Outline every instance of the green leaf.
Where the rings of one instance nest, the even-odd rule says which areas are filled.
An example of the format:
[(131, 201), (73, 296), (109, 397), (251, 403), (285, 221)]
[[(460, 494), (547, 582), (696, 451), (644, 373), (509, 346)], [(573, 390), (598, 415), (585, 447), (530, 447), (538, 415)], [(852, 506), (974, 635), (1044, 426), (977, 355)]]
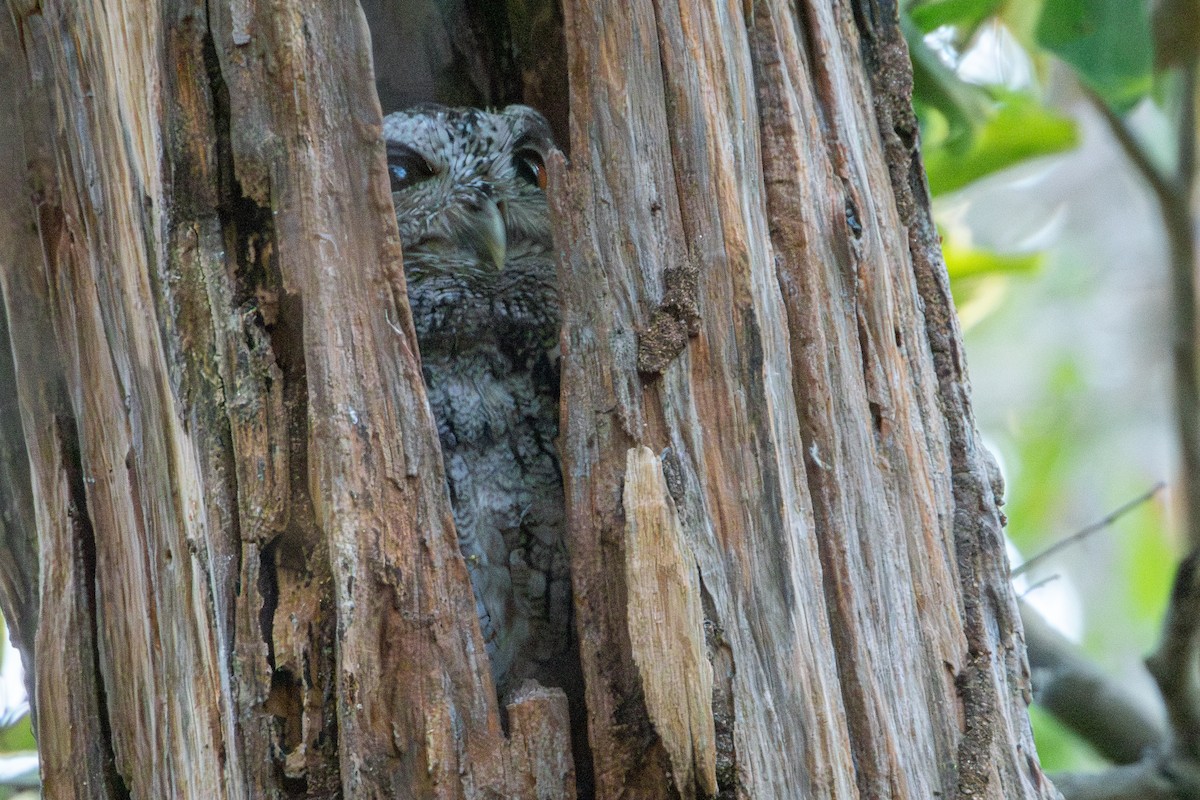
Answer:
[(965, 332), (969, 331), (1002, 308), (1009, 296), (1010, 282), (1001, 274), (956, 280), (951, 281), (951, 291), (961, 328)]
[(1008, 276), (1034, 272), (1040, 268), (1044, 259), (1044, 253), (1005, 254), (984, 248), (975, 247), (938, 227), (942, 235), (942, 250), (950, 279), (952, 293), (962, 328), (967, 330), (980, 322), (1001, 306), (1007, 294)]
[(985, 275), (1030, 273), (1039, 269), (1043, 262), (1045, 256), (1039, 252), (1020, 254), (1003, 254), (988, 249), (965, 246), (951, 238), (943, 240), (943, 252), (948, 272), (952, 281), (974, 278)]
[(15, 722), (0, 729), (0, 752), (7, 753), (33, 751), (37, 749), (36, 741), (32, 732), (31, 723), (29, 714), (25, 714)]
[(953, 26), (965, 32), (973, 32), (982, 22), (996, 14), (1004, 0), (929, 0), (913, 7), (910, 11), (911, 18), (922, 32), (927, 33), (943, 26)]
[(1148, 1), (1144, 0), (1046, 0), (1035, 32), (1038, 43), (1072, 66), (1081, 80), (1098, 94), (1117, 112), (1127, 111), (1151, 90), (1153, 52)]
[(959, 189), (978, 179), (1029, 159), (1070, 149), (1076, 145), (1078, 138), (1075, 122), (1040, 105), (1030, 95), (1008, 94), (1003, 96), (984, 123), (975, 130), (966, 147), (925, 147), (925, 162), (931, 193), (938, 195)]

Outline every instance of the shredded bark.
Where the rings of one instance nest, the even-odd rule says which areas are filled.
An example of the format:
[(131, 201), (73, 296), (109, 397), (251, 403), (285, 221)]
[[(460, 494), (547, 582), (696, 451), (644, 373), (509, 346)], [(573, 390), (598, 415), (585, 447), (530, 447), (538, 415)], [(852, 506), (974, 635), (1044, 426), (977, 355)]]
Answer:
[(644, 375), (651, 376), (661, 374), (670, 363), (682, 353), (689, 339), (698, 333), (701, 319), (697, 302), (697, 289), (698, 271), (691, 263), (666, 270), (664, 274), (666, 289), (662, 302), (652, 314), (650, 323), (638, 333), (637, 370)]

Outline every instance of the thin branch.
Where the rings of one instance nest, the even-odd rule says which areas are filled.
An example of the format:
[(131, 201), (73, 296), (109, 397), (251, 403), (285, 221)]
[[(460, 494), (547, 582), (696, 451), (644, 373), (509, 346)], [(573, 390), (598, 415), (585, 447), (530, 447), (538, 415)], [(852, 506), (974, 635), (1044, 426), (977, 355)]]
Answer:
[(1169, 246), (1172, 318), (1172, 353), (1177, 433), (1180, 449), (1180, 471), (1184, 502), (1184, 528), (1191, 547), (1200, 547), (1200, 376), (1197, 365), (1196, 246), (1190, 196), (1195, 183), (1196, 155), (1196, 62), (1193, 58), (1181, 68), (1181, 109), (1176, 129), (1176, 172), (1168, 177), (1156, 165), (1122, 119), (1091, 89), (1084, 85), (1083, 93), (1102, 116), (1120, 147), (1152, 189), (1159, 203)]
[[(1196, 118), (1197, 60), (1193, 56), (1181, 69), (1182, 106), (1176, 133), (1176, 174), (1169, 178), (1158, 169), (1124, 123), (1095, 93), (1085, 89), (1085, 94), (1102, 115), (1121, 148), (1150, 185), (1159, 202), (1168, 239), (1170, 256), (1176, 424), (1180, 447), (1185, 531), (1193, 549), (1177, 570), (1158, 648), (1146, 660), (1146, 666), (1156, 683), (1165, 706), (1171, 731), (1166, 745), (1147, 749), (1136, 764), (1127, 764), (1092, 776), (1060, 775), (1054, 780), (1068, 800), (1159, 800), (1200, 796), (1200, 676), (1197, 671), (1200, 625), (1200, 386), (1197, 361), (1196, 248), (1191, 198), (1196, 179)], [(1050, 645), (1034, 642), (1043, 632), (1036, 624), (1042, 620), (1033, 618), (1026, 622), (1031, 665)]]
[(1142, 494), (1115, 509), (1104, 517), (1055, 543), (1045, 549), (1011, 570), (1011, 577), (1015, 578), (1025, 573), (1054, 554), (1111, 525), (1123, 516), (1139, 506), (1149, 501), (1166, 486), (1161, 480)]
[(1196, 92), (1197, 84), (1196, 63), (1193, 59), (1182, 71), (1182, 86), (1181, 93), (1183, 104), (1177, 134), (1177, 173), (1182, 195), (1189, 200), (1190, 192), (1195, 180), (1196, 138)]
[(1177, 572), (1163, 626), (1162, 636), (1157, 650), (1146, 658), (1146, 666), (1158, 686), (1167, 710), (1176, 748), (1192, 759), (1200, 758), (1200, 686), (1196, 674), (1197, 632), (1200, 627), (1200, 571), (1196, 568), (1200, 560), (1200, 550), (1196, 550), (1181, 562)]
[(1032, 675), (1035, 699), (1040, 706), (1094, 747), (1101, 755), (1118, 764), (1136, 763), (1149, 752), (1164, 750), (1169, 739), (1161, 708), (1130, 691), (1127, 687), (1104, 673), (1084, 655), (1080, 649), (1048, 625), (1044, 618), (1022, 599), (1019, 603)]
[(1146, 659), (1146, 666), (1156, 684), (1165, 707), (1169, 732), (1142, 700), (1098, 670), (1078, 649), (1055, 632), (1029, 605), (1019, 600), (1037, 703), (1120, 766), (1094, 775), (1057, 775), (1053, 779), (1067, 800), (1119, 800), (1200, 798), (1200, 677), (1196, 670), (1200, 616), (1200, 548), (1179, 563), (1158, 649)]
[(1150, 186), (1161, 204), (1176, 195), (1177, 191), (1172, 181), (1159, 167), (1154, 164), (1146, 150), (1126, 124), (1097, 93), (1085, 84), (1081, 84), (1082, 93), (1103, 118), (1121, 149)]
[(1185, 528), (1191, 547), (1200, 547), (1200, 378), (1197, 365), (1196, 246), (1191, 196), (1195, 180), (1196, 64), (1193, 60), (1183, 72), (1183, 102), (1177, 129), (1178, 155), (1178, 193), (1162, 203), (1162, 210), (1169, 243), (1172, 305), (1172, 358), (1174, 369), (1175, 409), (1180, 452), (1180, 469), (1184, 494)]
[(1101, 772), (1088, 774), (1070, 773), (1051, 775), (1053, 782), (1067, 800), (1180, 800), (1175, 782), (1162, 773), (1154, 759), (1135, 764), (1117, 767)]
[(1028, 596), (1033, 592), (1061, 578), (1060, 573), (1054, 573), (1037, 581), (1025, 588), (1020, 597), (1023, 599)]

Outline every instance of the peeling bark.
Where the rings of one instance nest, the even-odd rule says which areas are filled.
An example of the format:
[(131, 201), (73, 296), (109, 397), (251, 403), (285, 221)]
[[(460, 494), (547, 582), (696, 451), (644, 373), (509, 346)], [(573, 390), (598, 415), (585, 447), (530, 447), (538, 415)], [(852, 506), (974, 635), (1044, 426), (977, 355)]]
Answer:
[(662, 465), (650, 449), (643, 447), (628, 450), (622, 504), (626, 519), (626, 581), (629, 588), (628, 623), (633, 658), (643, 685), (648, 716), (670, 758), (672, 773), (679, 785), (696, 785), (706, 796), (717, 794), (715, 732), (713, 705), (713, 668), (706, 653), (702, 605), (695, 561), (685, 540), (677, 509), (669, 494)]
[[(892, 9), (868, 2), (845, 4), (765, 2), (748, 5), (568, 2), (566, 22), (572, 92), (572, 160), (556, 199), (564, 301), (564, 459), (573, 532), (578, 613), (600, 796), (654, 796), (675, 777), (668, 734), (657, 730), (644, 677), (631, 667), (633, 632), (625, 621), (637, 595), (621, 565), (629, 561), (628, 512), (617, 495), (627, 451), (667, 452), (678, 468), (672, 495), (704, 588), (707, 628), (720, 632), (714, 707), (732, 708), (719, 716), (720, 793), (732, 797), (1053, 797), (1055, 792), (1039, 771), (1025, 715), (1029, 677), (1000, 539), (999, 492), (973, 426), (959, 341), (916, 148), (906, 55)], [(656, 330), (672, 290), (667, 275), (695, 274), (695, 336), (646, 371), (643, 331)], [(679, 797), (705, 796), (708, 788), (694, 779), (674, 786)]]

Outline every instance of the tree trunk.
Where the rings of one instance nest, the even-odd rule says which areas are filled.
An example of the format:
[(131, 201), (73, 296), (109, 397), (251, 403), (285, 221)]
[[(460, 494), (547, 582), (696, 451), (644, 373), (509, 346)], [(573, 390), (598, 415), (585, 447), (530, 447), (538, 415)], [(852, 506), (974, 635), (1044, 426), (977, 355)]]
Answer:
[(960, 343), (920, 165), (906, 51), (890, 4), (759, 1), (749, 4), (568, 0), (563, 4), (363, 1), (374, 28), (380, 93), (391, 98), (503, 103), (526, 98), (547, 109), (573, 159), (550, 163), (564, 317), (562, 451), (590, 748), (574, 748), (562, 692), (533, 689), (498, 710), (463, 559), (458, 552), (410, 319), (385, 166), (370, 36), (356, 2), (10, 0), (0, 23), (0, 194), (0, 281), (11, 344), (0, 356), (0, 603), (34, 676), (46, 798), (559, 798), (592, 793), (599, 798), (1052, 797), (1027, 731), (1028, 673), (1002, 543), (998, 477), (973, 425)]

